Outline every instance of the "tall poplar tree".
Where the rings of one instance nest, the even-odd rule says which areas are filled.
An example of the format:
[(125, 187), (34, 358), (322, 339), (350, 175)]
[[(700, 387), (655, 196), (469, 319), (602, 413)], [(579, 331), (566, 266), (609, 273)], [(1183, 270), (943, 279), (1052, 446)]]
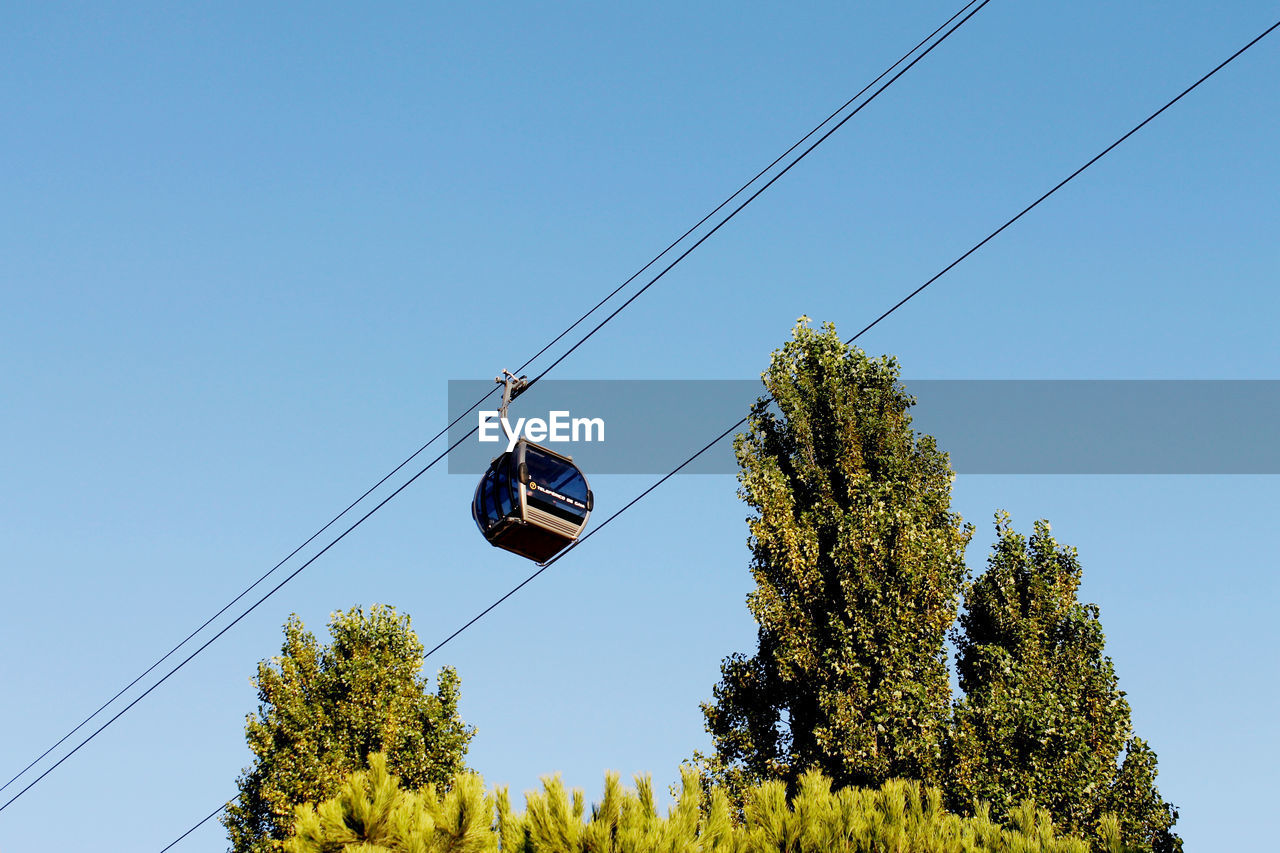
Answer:
[(915, 433), (908, 410), (914, 403), (900, 382), (898, 365), (892, 357), (869, 358), (858, 348), (845, 345), (829, 323), (816, 330), (802, 317), (788, 343), (774, 353), (763, 379), (768, 393), (752, 409), (748, 430), (736, 439), (741, 496), (756, 513), (748, 521), (754, 589), (747, 604), (759, 627), (756, 653), (727, 657), (712, 701), (702, 706), (716, 754), (702, 759), (713, 778), (739, 791), (758, 781), (780, 777), (793, 786), (803, 771), (817, 767), (839, 785), (878, 785), (892, 776), (937, 781), (950, 707), (944, 639), (954, 620), (965, 571), (963, 552), (972, 532), (950, 508), (952, 474), (947, 457), (929, 436)]
[(1038, 521), (1029, 540), (1015, 532), (1006, 513), (996, 514), (997, 539), (985, 572), (965, 590), (965, 607), (956, 636), (959, 683), (965, 695), (956, 705), (948, 775), (955, 806), (963, 808), (978, 799), (990, 803), (993, 818), (1004, 819), (1027, 798), (1049, 811), (1058, 827), (1077, 836), (1101, 840), (1103, 814), (1112, 813), (1118, 818), (1122, 839), (1129, 848), (1163, 852), (1181, 850), (1181, 840), (1170, 830), (1178, 814), (1155, 789), (1156, 755), (1144, 741), (1134, 737), (1126, 695), (1120, 690), (1112, 661), (1104, 655), (1104, 639), (1097, 605), (1078, 603), (1077, 594), (1082, 572), (1076, 549), (1057, 544), (1046, 521)]
[(321, 646), (295, 614), (285, 623), (281, 655), (259, 663), (256, 682), (260, 706), (247, 720), (246, 738), (256, 760), (238, 779), (239, 796), (222, 817), (234, 853), (263, 853), (276, 850), (292, 828), (296, 804), (319, 802), (335, 795), (348, 774), (366, 768), (370, 754), (385, 753), (386, 765), (411, 790), (430, 784), (443, 788), (464, 768), (463, 759), (473, 732), (458, 715), (459, 680), (453, 668), (440, 669), (435, 693), (420, 674), (424, 649), (405, 615), (388, 606), (375, 605), (367, 613), (359, 608), (333, 613), (330, 623), (331, 644)]

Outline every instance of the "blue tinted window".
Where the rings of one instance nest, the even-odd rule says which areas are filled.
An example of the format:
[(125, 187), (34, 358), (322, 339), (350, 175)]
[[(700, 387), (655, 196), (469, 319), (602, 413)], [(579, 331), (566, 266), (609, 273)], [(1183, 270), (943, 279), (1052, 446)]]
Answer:
[(504, 517), (512, 514), (513, 507), (512, 494), (512, 484), (510, 480), (510, 470), (509, 457), (505, 457), (494, 475), (495, 498), (499, 515)]
[(541, 452), (535, 448), (529, 447), (526, 453), (526, 461), (530, 481), (536, 483), (540, 490), (544, 487), (581, 503), (585, 506), (587, 499), (587, 485), (585, 479), (574, 465)]
[(502, 517), (495, 500), (495, 473), (491, 470), (486, 476), (484, 483), (484, 510), (490, 526), (496, 524)]

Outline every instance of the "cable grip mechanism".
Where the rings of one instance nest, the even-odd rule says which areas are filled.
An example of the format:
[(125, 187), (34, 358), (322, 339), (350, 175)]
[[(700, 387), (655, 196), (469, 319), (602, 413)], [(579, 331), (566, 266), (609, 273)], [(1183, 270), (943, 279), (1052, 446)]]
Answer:
[(503, 397), (499, 412), (500, 418), (505, 420), (507, 416), (507, 410), (510, 403), (531, 385), (525, 376), (516, 376), (504, 368), (501, 375), (495, 378), (495, 383), (503, 385)]

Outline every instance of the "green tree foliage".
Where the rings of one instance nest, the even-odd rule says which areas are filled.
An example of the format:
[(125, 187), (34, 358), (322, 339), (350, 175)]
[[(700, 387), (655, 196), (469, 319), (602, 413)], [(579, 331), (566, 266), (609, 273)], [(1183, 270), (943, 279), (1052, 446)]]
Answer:
[[(686, 767), (678, 802), (662, 817), (656, 807), (648, 778), (638, 778), (636, 791), (623, 790), (616, 774), (607, 775), (603, 799), (587, 812), (581, 790), (567, 791), (558, 778), (545, 780), (543, 791), (526, 793), (526, 812), (512, 813), (505, 789), (486, 796), (478, 776), (461, 776), (447, 795), (430, 786), (418, 792), (404, 791), (386, 769), (386, 762), (374, 756), (368, 770), (351, 775), (337, 796), (318, 805), (297, 808), (294, 837), (284, 843), (285, 853), (498, 853), (836, 853), (978, 853), (1088, 853), (1083, 841), (1056, 836), (1049, 814), (1028, 804), (1015, 811), (1009, 828), (993, 822), (984, 811), (967, 819), (945, 812), (939, 790), (894, 780), (876, 789), (847, 788), (833, 793), (830, 780), (813, 771), (803, 775), (789, 801), (784, 784), (776, 780), (747, 789), (743, 821), (735, 822), (727, 793), (719, 787), (704, 791), (696, 772)], [(1112, 853), (1125, 850), (1117, 841)]]
[(965, 569), (962, 555), (972, 531), (950, 508), (951, 468), (931, 437), (914, 433), (908, 410), (914, 403), (900, 383), (897, 362), (889, 357), (874, 359), (843, 343), (830, 323), (814, 331), (802, 317), (789, 342), (774, 354), (763, 379), (769, 395), (753, 407), (747, 432), (736, 440), (741, 495), (756, 513), (748, 520), (755, 587), (747, 603), (759, 627), (757, 653), (726, 658), (713, 701), (702, 706), (716, 754), (701, 760), (716, 780), (738, 790), (764, 779), (783, 779), (793, 788), (804, 770), (817, 767), (839, 785), (875, 785), (894, 777), (937, 781), (951, 702), (944, 641), (954, 620)]
[(457, 776), (450, 790), (442, 795), (433, 783), (418, 791), (405, 790), (388, 769), (387, 757), (380, 753), (369, 756), (368, 769), (350, 773), (335, 796), (315, 806), (297, 806), (292, 836), (282, 844), (286, 853), (339, 853), (350, 848), (365, 851), (401, 850), (421, 853), (436, 851), (455, 853), (486, 853), (497, 850), (495, 833), (491, 832), (495, 798), (486, 796), (479, 775), (467, 774)]
[(432, 784), (443, 786), (464, 768), (463, 760), (473, 731), (458, 716), (459, 680), (453, 668), (441, 668), (435, 694), (421, 675), (423, 647), (411, 627), (409, 617), (388, 606), (374, 605), (367, 614), (359, 608), (333, 614), (329, 626), (332, 642), (322, 647), (295, 614), (286, 621), (281, 656), (259, 663), (256, 682), (260, 704), (257, 713), (247, 717), (246, 737), (256, 761), (239, 776), (239, 800), (229, 806), (222, 819), (235, 853), (258, 853), (279, 848), (271, 842), (287, 837), (296, 804), (325, 800), (336, 793), (347, 774), (363, 768), (372, 753), (385, 753), (387, 766), (412, 788)]
[[(995, 819), (1001, 819), (1025, 799), (1049, 810), (1058, 826), (1071, 833), (1104, 841), (1113, 830), (1131, 848), (1163, 852), (1181, 850), (1181, 840), (1170, 831), (1178, 813), (1161, 799), (1155, 785), (1156, 757), (1144, 741), (1133, 737), (1128, 703), (1119, 686), (1111, 660), (1104, 655), (1104, 639), (1097, 606), (1076, 601), (1081, 572), (1076, 549), (1057, 545), (1046, 521), (1038, 521), (1029, 540), (1013, 531), (1007, 514), (997, 513), (997, 539), (985, 573), (966, 588), (964, 610), (956, 636), (959, 682), (965, 696), (956, 703), (949, 775), (953, 798), (958, 807), (975, 799), (989, 802)], [(1115, 817), (1104, 825), (1103, 816), (1110, 812)]]

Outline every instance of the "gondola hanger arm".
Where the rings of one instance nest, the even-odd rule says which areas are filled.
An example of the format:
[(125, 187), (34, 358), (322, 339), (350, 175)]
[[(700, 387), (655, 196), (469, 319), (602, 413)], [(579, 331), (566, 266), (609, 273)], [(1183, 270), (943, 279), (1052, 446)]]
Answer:
[(503, 397), (499, 412), (500, 418), (505, 420), (507, 416), (507, 410), (510, 402), (520, 395), (530, 384), (526, 376), (516, 376), (504, 368), (501, 375), (495, 378), (495, 383), (503, 385)]

